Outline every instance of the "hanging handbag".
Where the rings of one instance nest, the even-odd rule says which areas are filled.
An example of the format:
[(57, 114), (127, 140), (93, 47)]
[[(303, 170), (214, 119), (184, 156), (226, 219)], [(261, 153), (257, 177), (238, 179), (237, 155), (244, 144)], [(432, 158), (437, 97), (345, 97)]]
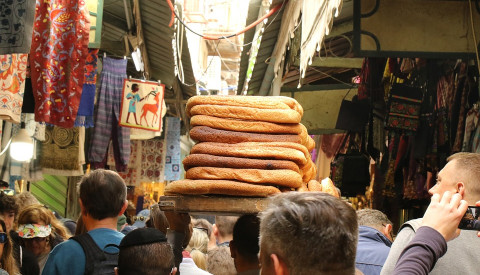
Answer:
[(388, 104), (388, 109), (386, 121), (386, 129), (390, 130), (411, 131), (416, 131), (419, 125), (421, 109), (421, 105), (423, 97), (423, 92), (421, 88), (403, 83), (398, 83), (394, 82), (389, 95)]
[(341, 190), (342, 196), (355, 197), (356, 195), (365, 194), (366, 188), (370, 183), (370, 174), (369, 170), (370, 162), (370, 157), (364, 152), (363, 143), (363, 137), (362, 140), (362, 148), (354, 148), (353, 136), (348, 133), (340, 149), (344, 147), (346, 140), (350, 138), (349, 147), (346, 154), (337, 154), (332, 164), (332, 178), (336, 186)]

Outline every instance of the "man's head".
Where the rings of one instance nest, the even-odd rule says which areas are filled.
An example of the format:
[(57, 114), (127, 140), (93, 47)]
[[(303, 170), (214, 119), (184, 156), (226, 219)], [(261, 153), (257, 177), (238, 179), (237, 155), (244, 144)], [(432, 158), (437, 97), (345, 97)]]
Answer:
[(358, 223), (359, 226), (367, 226), (373, 228), (377, 230), (383, 234), (391, 241), (393, 241), (392, 232), (392, 223), (385, 214), (378, 210), (372, 209), (363, 209), (357, 211)]
[(176, 274), (176, 268), (174, 268), (174, 255), (171, 246), (168, 244), (167, 239), (164, 233), (154, 228), (140, 228), (132, 231), (125, 236), (119, 245), (120, 249), (118, 261), (118, 266), (115, 270), (117, 275), (143, 274), (162, 275)]
[(447, 160), (448, 162), (442, 170), (437, 174), (437, 183), (428, 191), (432, 195), (436, 193), (442, 195), (446, 191), (450, 191), (453, 193), (459, 193), (465, 201), (466, 200), (472, 206), (476, 201), (480, 200), (480, 153), (467, 153), (463, 152), (451, 155)]
[(234, 263), (233, 259), (231, 257), (229, 248), (224, 246), (220, 246), (208, 251), (207, 256), (207, 262), (208, 260), (207, 268), (208, 272), (215, 275), (219, 274), (224, 275), (233, 275), (237, 274)]
[(233, 229), (234, 226), (236, 221), (237, 221), (238, 217), (234, 216), (216, 216), (215, 219), (215, 223), (213, 226), (213, 232), (217, 239), (218, 243), (228, 242), (232, 239)]
[(99, 169), (93, 171), (89, 174), (84, 176), (81, 180), (79, 185), (80, 201), (82, 209), (82, 214), (85, 218), (87, 215), (96, 220), (102, 220), (106, 218), (116, 218), (123, 213), (127, 206), (126, 195), (126, 186), (122, 178), (115, 172), (107, 170)]
[(15, 218), (18, 213), (18, 206), (14, 197), (8, 195), (3, 192), (0, 192), (0, 216), (2, 216), (5, 223), (7, 232), (8, 232), (13, 229), (14, 222)]
[(328, 194), (319, 192), (300, 193), (296, 192), (280, 193), (274, 197), (266, 210), (260, 214), (260, 252), (261, 274), (344, 274), (355, 274), (355, 262), (358, 233), (357, 217), (355, 211), (343, 201)]
[(254, 215), (243, 215), (236, 221), (233, 231), (233, 238), (230, 244), (230, 250), (232, 258), (234, 258), (235, 266), (238, 272), (253, 269), (259, 269), (258, 253), (259, 251), (259, 239), (260, 221), (258, 217)]

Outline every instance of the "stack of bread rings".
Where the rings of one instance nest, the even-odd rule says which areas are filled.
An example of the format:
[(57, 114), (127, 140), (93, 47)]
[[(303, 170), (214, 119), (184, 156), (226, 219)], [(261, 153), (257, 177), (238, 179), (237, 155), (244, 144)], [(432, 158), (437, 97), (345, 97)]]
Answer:
[[(294, 98), (275, 96), (264, 97), (260, 96), (194, 96), (188, 100), (186, 110), (191, 119), (190, 137), (197, 142), (183, 162), (186, 173), (184, 180), (175, 181), (167, 185), (164, 194), (188, 194), (192, 195), (211, 194), (241, 196), (264, 197), (284, 191), (322, 191), (322, 184), (314, 180), (316, 173), (316, 167), (311, 158), (310, 152), (315, 148), (315, 142), (308, 134), (305, 126), (300, 123), (304, 110)], [(331, 182), (329, 189), (336, 189)]]

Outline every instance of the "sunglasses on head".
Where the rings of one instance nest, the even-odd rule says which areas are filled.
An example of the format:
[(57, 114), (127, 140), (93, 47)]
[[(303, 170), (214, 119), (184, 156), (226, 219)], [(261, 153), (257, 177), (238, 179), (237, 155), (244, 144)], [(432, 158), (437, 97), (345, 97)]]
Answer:
[(142, 222), (147, 220), (148, 218), (149, 217), (141, 216), (133, 216), (133, 218), (132, 218), (134, 222), (138, 220), (138, 221), (142, 221)]
[(0, 243), (2, 243), (2, 244), (7, 242), (8, 241), (8, 237), (7, 233), (1, 232), (0, 235)]

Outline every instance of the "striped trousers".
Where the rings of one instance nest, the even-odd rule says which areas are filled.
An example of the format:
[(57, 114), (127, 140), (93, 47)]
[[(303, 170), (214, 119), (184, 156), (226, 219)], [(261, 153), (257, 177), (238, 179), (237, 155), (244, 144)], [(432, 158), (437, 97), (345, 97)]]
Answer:
[(107, 161), (107, 152), (110, 140), (112, 140), (116, 170), (119, 171), (125, 171), (129, 160), (130, 152), (130, 129), (119, 126), (123, 84), (123, 80), (127, 77), (126, 72), (127, 60), (123, 59), (119, 60), (105, 57), (103, 61), (103, 67), (95, 121), (95, 126), (93, 132), (89, 154), (89, 161), (93, 169), (105, 168)]

